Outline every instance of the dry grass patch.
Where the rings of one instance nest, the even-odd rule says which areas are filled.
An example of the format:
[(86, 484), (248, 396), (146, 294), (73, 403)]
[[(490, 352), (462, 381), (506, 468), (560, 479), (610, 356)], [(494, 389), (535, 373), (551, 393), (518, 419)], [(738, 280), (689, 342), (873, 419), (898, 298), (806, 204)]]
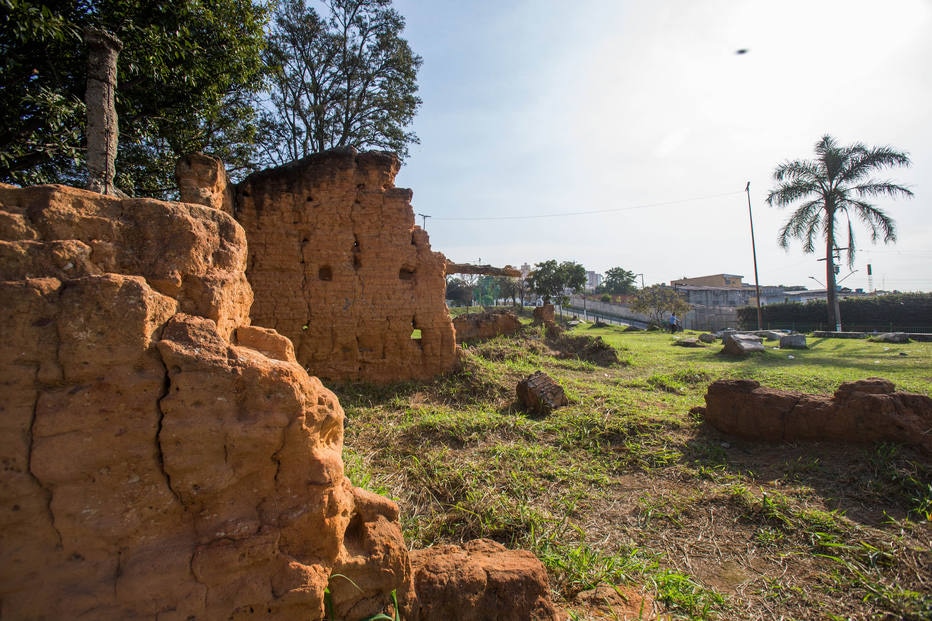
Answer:
[[(909, 356), (888, 356), (883, 344), (823, 343), (791, 359), (773, 348), (752, 361), (725, 361), (708, 350), (671, 347), (669, 335), (628, 333), (599, 328), (604, 341), (613, 345), (626, 363), (603, 366), (559, 353), (538, 330), (469, 347), (460, 372), (423, 384), (401, 384), (380, 388), (350, 384), (334, 387), (347, 413), (346, 466), (353, 481), (398, 500), (407, 542), (413, 547), (485, 537), (534, 551), (547, 566), (557, 599), (577, 618), (612, 618), (585, 592), (603, 583), (645, 593), (654, 611), (676, 619), (932, 619), (932, 468), (927, 457), (895, 445), (842, 446), (826, 443), (780, 445), (749, 442), (723, 436), (688, 413), (701, 402), (708, 383), (721, 377), (752, 377), (769, 385), (798, 390), (817, 385), (826, 393), (843, 381), (876, 375), (878, 365), (895, 384), (916, 390), (932, 365), (932, 348), (910, 346)], [(539, 368), (563, 385), (572, 403), (546, 417), (532, 418), (514, 408), (515, 383)]]

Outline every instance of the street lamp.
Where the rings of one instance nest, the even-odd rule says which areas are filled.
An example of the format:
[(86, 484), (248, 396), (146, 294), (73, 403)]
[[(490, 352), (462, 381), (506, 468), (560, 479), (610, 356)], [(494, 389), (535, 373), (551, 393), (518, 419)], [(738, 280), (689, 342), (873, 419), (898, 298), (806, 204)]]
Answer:
[(845, 280), (858, 271), (859, 270), (852, 270), (849, 274), (839, 280), (838, 280), (836, 284), (839, 284)]
[(747, 181), (746, 190), (748, 202), (753, 259), (757, 308), (757, 316), (758, 330), (762, 330), (762, 315), (760, 294), (756, 253), (756, 246), (754, 233), (753, 220), (749, 189), (751, 181)]

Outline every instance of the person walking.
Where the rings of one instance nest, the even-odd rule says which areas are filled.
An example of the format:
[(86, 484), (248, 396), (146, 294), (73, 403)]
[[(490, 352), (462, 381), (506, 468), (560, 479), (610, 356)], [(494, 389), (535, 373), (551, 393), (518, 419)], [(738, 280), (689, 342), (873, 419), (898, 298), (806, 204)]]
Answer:
[(669, 318), (669, 329), (671, 334), (675, 333), (677, 329), (678, 324), (678, 320), (674, 311)]

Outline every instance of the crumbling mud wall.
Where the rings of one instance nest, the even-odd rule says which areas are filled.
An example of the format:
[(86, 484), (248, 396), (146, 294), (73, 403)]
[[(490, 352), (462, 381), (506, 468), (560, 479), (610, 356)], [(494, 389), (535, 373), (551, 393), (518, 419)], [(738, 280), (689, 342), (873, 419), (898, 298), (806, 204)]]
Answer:
[(247, 275), (256, 296), (251, 312), (253, 322), (271, 327), (294, 341), (297, 359), (312, 374), (335, 380), (387, 381), (430, 378), (451, 369), (455, 362), (455, 335), (444, 299), (446, 258), (431, 250), (427, 234), (415, 224), (410, 191), (392, 185), (400, 164), (394, 155), (378, 152), (361, 153), (351, 148), (329, 151), (250, 176), (235, 188), (235, 216), (245, 229), (249, 244)]
[(416, 618), (410, 568), (393, 503), (353, 487), (342, 472), (343, 412), (335, 396), (296, 362), (290, 341), (271, 330), (248, 325), (252, 293), (245, 278), (246, 236), (229, 215), (203, 206), (111, 197), (59, 186), (0, 189), (0, 410), (0, 619), (321, 619), (327, 590), (337, 618), (363, 618), (389, 609), (393, 589), (407, 618)]
[(461, 343), (472, 340), (489, 339), (499, 335), (513, 334), (521, 330), (521, 324), (516, 314), (509, 311), (488, 311), (482, 313), (461, 315), (453, 319), (457, 342)]
[(175, 177), (182, 202), (198, 204), (214, 208), (233, 215), (234, 207), (233, 185), (230, 180), (223, 163), (220, 159), (201, 153), (192, 153), (178, 159), (175, 168)]
[(815, 395), (774, 389), (762, 386), (755, 380), (719, 380), (711, 383), (705, 396), (706, 407), (695, 408), (710, 424), (721, 431), (750, 439), (770, 441), (837, 441), (857, 443), (889, 441), (915, 446), (927, 453), (932, 453), (932, 398), (919, 394), (896, 391), (893, 383), (882, 378), (868, 378), (841, 384), (833, 395)]

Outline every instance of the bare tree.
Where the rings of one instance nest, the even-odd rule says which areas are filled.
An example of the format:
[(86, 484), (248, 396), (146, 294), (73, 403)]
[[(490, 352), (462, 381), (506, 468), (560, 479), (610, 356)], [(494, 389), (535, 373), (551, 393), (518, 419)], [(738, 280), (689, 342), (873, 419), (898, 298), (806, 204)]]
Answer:
[(403, 158), (407, 156), (409, 144), (418, 142), (417, 135), (407, 130), (421, 102), (417, 95), (417, 72), (422, 62), (401, 36), (405, 23), (403, 17), (391, 7), (391, 0), (325, 0), (324, 4), (329, 14), (324, 18), (302, 0), (283, 0), (277, 11), (266, 55), (266, 62), (274, 68), (260, 140), (262, 155), (270, 164), (280, 164), (331, 148), (343, 146), (391, 151)]

